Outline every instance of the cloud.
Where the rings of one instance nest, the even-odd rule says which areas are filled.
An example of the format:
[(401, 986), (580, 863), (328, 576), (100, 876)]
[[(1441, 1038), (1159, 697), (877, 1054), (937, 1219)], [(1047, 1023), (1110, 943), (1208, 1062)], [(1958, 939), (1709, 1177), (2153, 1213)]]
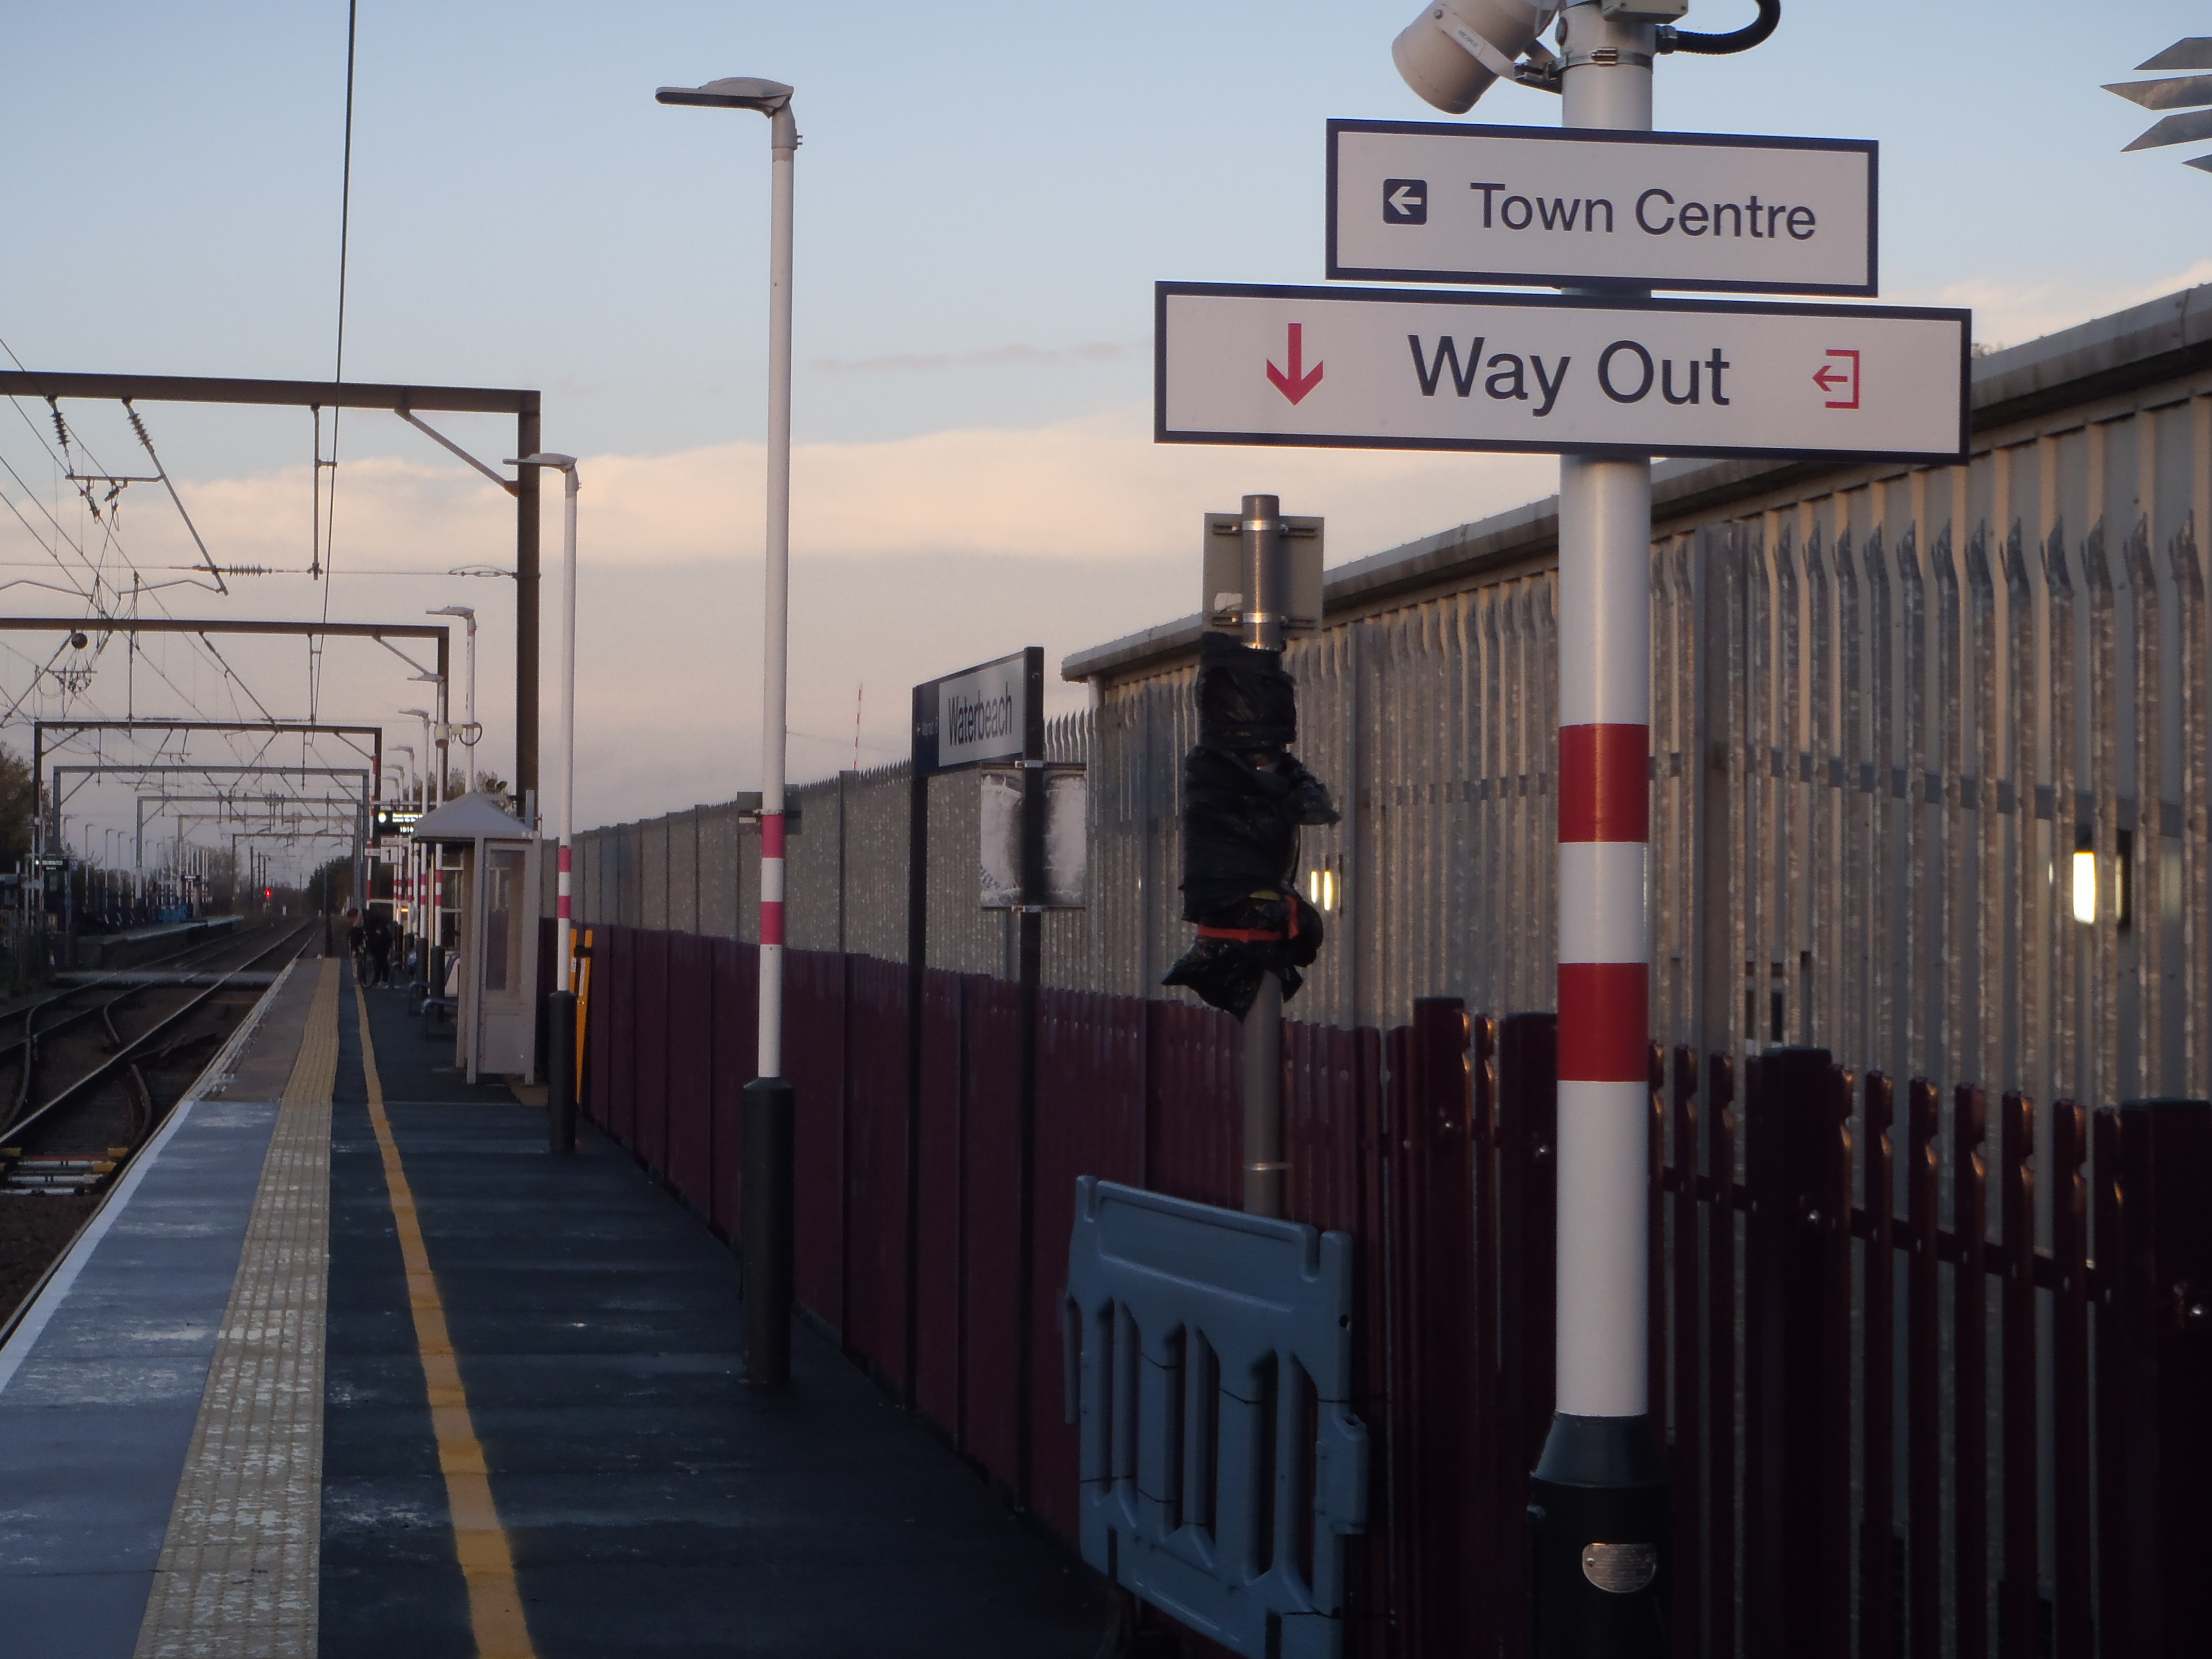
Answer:
[(2212, 258), (2197, 262), (2185, 270), (2148, 283), (2101, 282), (2079, 276), (2063, 276), (2023, 283), (1985, 276), (1965, 278), (1935, 288), (1907, 290), (1897, 296), (1898, 302), (1971, 307), (1974, 313), (1973, 331), (1978, 343), (1994, 347), (2018, 344), (2212, 281)]
[(1042, 348), (1021, 343), (955, 353), (897, 353), (859, 359), (818, 357), (811, 361), (811, 367), (832, 373), (889, 373), (934, 371), (955, 368), (1022, 366), (1125, 360), (1149, 353), (1152, 346), (1148, 340), (1085, 343), (1068, 348)]
[[(1198, 606), (1200, 515), (1257, 492), (1279, 493), (1287, 510), (1328, 518), (1328, 562), (1334, 565), (1550, 493), (1558, 475), (1548, 458), (1158, 446), (1141, 406), (1030, 430), (975, 428), (870, 442), (800, 444), (793, 453), (791, 775), (819, 778), (852, 763), (856, 702), (864, 766), (904, 751), (909, 686), (1028, 644), (1046, 647), (1051, 709), (1080, 708), (1086, 693), (1056, 678), (1063, 655), (1189, 613)], [(650, 815), (756, 787), (758, 776), (764, 451), (738, 443), (665, 455), (589, 455), (580, 463), (579, 814), (586, 824)], [(480, 609), (478, 716), (487, 731), (480, 763), (511, 776), (513, 587), (507, 583), (373, 574), (513, 565), (513, 500), (456, 462), (364, 457), (338, 472), (333, 586), (294, 574), (234, 580), (231, 600), (195, 592), (165, 595), (179, 615), (312, 616), (355, 621), (404, 619), (456, 600)], [(321, 709), (336, 717), (386, 720), (393, 743), (414, 742), (415, 722), (388, 713), (425, 697), (407, 665), (367, 642), (336, 641), (317, 659), (299, 640), (223, 638), (222, 659), (277, 714), (304, 714), (310, 665), (319, 667)], [(180, 480), (180, 492), (218, 562), (299, 570), (308, 560), (311, 477), (303, 466), (242, 477)], [(111, 650), (82, 712), (252, 710), (250, 697), (195, 641), (155, 639), (132, 659)], [(560, 493), (544, 491), (541, 690), (548, 765), (554, 753)], [(165, 500), (131, 506), (125, 535), (140, 567), (191, 562), (195, 550)], [(0, 513), (0, 558), (42, 558), (29, 533)], [(32, 664), (9, 659), (6, 684), (20, 689)], [(58, 713), (49, 698), (25, 714)]]
[[(1556, 467), (1547, 458), (1329, 450), (1255, 450), (1154, 444), (1147, 409), (1128, 408), (1033, 429), (969, 428), (859, 443), (799, 443), (793, 454), (793, 546), (795, 558), (931, 560), (952, 556), (1106, 564), (1195, 552), (1200, 514), (1235, 506), (1244, 493), (1279, 493), (1288, 510), (1327, 515), (1332, 564), (1542, 496), (1555, 488)], [(659, 456), (599, 455), (580, 461), (580, 542), (587, 563), (659, 565), (758, 556), (763, 543), (765, 453), (759, 444), (731, 444)], [(337, 476), (336, 568), (442, 571), (471, 565), (511, 568), (514, 533), (511, 499), (458, 465), (383, 457), (348, 463)], [(311, 483), (306, 466), (245, 477), (185, 482), (183, 496), (218, 562), (292, 568), (306, 564)], [(142, 564), (193, 557), (179, 526), (143, 511), (132, 527), (134, 555)], [(558, 548), (558, 489), (544, 492), (544, 546)]]

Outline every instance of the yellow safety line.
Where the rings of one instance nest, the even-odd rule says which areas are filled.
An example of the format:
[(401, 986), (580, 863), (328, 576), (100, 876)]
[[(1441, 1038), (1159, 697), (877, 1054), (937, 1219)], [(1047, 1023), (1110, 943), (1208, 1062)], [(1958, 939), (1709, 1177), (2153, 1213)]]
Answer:
[(478, 1653), (486, 1659), (535, 1659), (506, 1533), (498, 1518), (482, 1447), (477, 1437), (411, 1193), (386, 1113), (370, 1033), (368, 1005), (357, 986), (356, 995), (369, 1112), (377, 1137), (407, 1277), (411, 1311), (455, 1535), (456, 1550), (468, 1589), (471, 1624)]

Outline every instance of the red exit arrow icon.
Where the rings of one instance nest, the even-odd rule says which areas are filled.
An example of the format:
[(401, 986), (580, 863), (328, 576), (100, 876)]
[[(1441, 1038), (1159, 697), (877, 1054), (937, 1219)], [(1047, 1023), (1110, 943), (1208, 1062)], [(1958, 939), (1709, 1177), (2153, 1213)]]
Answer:
[(1287, 374), (1269, 360), (1267, 364), (1267, 377), (1293, 405), (1299, 404), (1323, 378), (1324, 365), (1317, 362), (1308, 373), (1304, 371), (1303, 362), (1303, 325), (1295, 322), (1288, 325), (1287, 346), (1289, 367)]
[[(1831, 349), (1825, 353), (1827, 358), (1847, 363), (1848, 368), (1838, 368), (1836, 362), (1824, 364), (1812, 379), (1825, 394), (1830, 394), (1826, 408), (1853, 410), (1859, 408), (1860, 352), (1856, 349)], [(1833, 396), (1839, 388), (1844, 389), (1843, 397)]]

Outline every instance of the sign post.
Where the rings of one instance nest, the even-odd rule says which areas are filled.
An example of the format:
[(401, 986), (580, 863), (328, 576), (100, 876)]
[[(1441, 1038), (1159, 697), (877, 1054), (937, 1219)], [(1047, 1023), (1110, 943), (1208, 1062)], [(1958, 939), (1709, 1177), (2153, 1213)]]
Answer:
[(920, 1165), (923, 1019), (927, 948), (929, 780), (940, 774), (1014, 761), (1021, 771), (1020, 857), (1022, 902), (1018, 909), (1020, 1035), (1017, 1188), (1017, 1496), (1025, 1506), (1030, 1500), (1033, 1431), (1031, 1334), (1034, 1320), (1034, 1176), (1042, 921), (1048, 890), (1046, 852), (1047, 807), (1043, 702), (1044, 650), (1034, 647), (914, 688), (911, 757), (908, 961), (908, 1017), (907, 1154), (905, 1397), (912, 1402), (919, 1357)]
[[(1875, 293), (1875, 148), (1869, 143), (1653, 134), (1650, 71), (1656, 52), (1737, 52), (1768, 38), (1779, 5), (1761, 0), (1758, 21), (1724, 36), (1660, 31), (1682, 0), (1435, 0), (1397, 40), (1401, 72), (1432, 104), (1463, 111), (1498, 77), (1511, 76), (1561, 89), (1565, 127), (1557, 133), (1427, 124), (1336, 122), (1330, 125), (1329, 276), (1563, 289), (1559, 295), (1159, 283), (1156, 289), (1156, 439), (1158, 442), (1548, 453), (1560, 455), (1556, 1412), (1530, 1486), (1532, 1655), (1657, 1656), (1666, 1651), (1669, 1486), (1647, 1386), (1649, 940), (1646, 933), (1652, 455), (1962, 463), (1967, 456), (1971, 313), (1952, 310), (1650, 298), (1651, 288), (1848, 296)], [(1559, 57), (1534, 42), (1557, 13)]]
[[(1554, 1416), (1530, 1483), (1530, 1579), (1537, 1653), (1661, 1654), (1671, 1487), (1647, 1392), (1649, 948), (1645, 894), (1649, 829), (1650, 458), (1562, 454), (1559, 496), (1558, 817), (1559, 857), (1556, 1333)], [(1653, 26), (1613, 20), (1585, 5), (1569, 21), (1563, 117), (1571, 127), (1650, 131)], [(1778, 392), (1736, 382), (1752, 404), (1776, 402)], [(1863, 412), (1831, 410), (1823, 398), (1813, 419)], [(1954, 444), (1964, 448), (1964, 416), (1949, 425)]]

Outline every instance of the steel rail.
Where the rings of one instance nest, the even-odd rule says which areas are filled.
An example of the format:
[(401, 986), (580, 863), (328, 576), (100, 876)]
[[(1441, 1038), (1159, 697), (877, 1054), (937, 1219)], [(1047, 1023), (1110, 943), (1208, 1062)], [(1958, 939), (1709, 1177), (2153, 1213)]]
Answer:
[(149, 987), (124, 987), (110, 1004), (76, 1011), (71, 1021), (34, 1032), (32, 1029), (36, 1015), (56, 1004), (112, 988), (110, 981), (128, 973), (177, 963), (202, 952), (216, 952), (239, 941), (240, 934), (229, 933), (217, 939), (200, 940), (177, 951), (125, 968), (115, 969), (98, 979), (64, 988), (0, 1014), (0, 1021), (25, 1018), (25, 1034), (0, 1045), (0, 1062), (4, 1062), (35, 1036), (44, 1037), (69, 1029), (76, 1019)]
[(274, 944), (249, 957), (161, 1020), (131, 1041), (112, 1056), (9, 1127), (8, 1134), (19, 1139), (93, 1087), (139, 1057), (152, 1042), (223, 989), (235, 975), (251, 970), (254, 965), (295, 940), (301, 941), (295, 957), (304, 951), (315, 919), (310, 917)]

